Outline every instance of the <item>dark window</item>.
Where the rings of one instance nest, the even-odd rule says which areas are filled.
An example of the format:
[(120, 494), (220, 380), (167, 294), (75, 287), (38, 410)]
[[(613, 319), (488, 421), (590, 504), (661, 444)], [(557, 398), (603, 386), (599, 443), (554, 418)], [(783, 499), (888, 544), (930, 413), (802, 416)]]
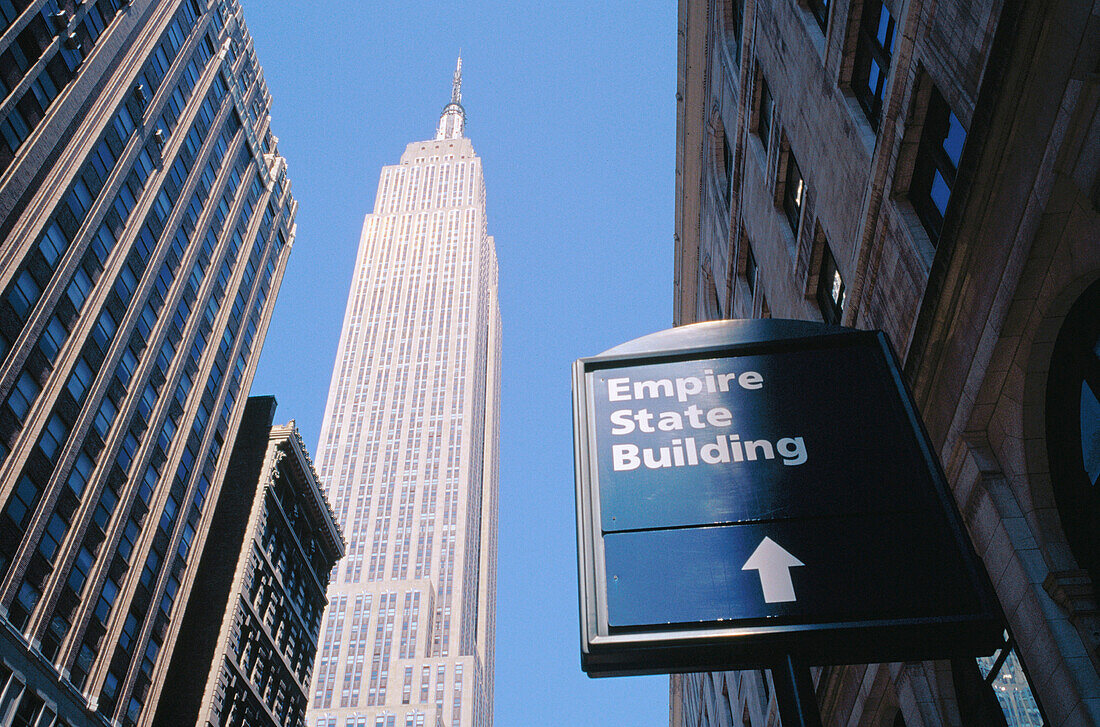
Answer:
[(723, 131), (722, 137), (723, 159), (723, 165), (725, 176), (725, 198), (728, 206), (732, 198), (734, 169), (732, 149), (727, 136)]
[(16, 280), (9, 293), (8, 300), (12, 307), (22, 319), (37, 301), (41, 290), (29, 270), (24, 270)]
[(31, 692), (28, 686), (18, 708), (15, 713), (10, 724), (14, 727), (30, 727), (36, 724), (39, 716), (43, 712), (44, 702), (36, 693)]
[(8, 503), (7, 514), (20, 529), (24, 529), (29, 521), (29, 516), (37, 500), (39, 492), (37, 485), (24, 474), (20, 479)]
[(729, 0), (729, 25), (728, 32), (733, 52), (733, 57), (735, 62), (739, 67), (741, 59), (741, 50), (743, 35), (744, 13), (744, 0)]
[(1094, 582), (1100, 582), (1100, 482), (1100, 314), (1100, 280), (1092, 283), (1078, 299), (1065, 318), (1055, 344), (1047, 380), (1046, 425), (1048, 456), (1056, 502), (1064, 532), (1079, 566), (1088, 570)]
[(822, 259), (817, 289), (817, 299), (824, 322), (835, 325), (839, 325), (842, 319), (846, 290), (844, 282), (836, 265), (835, 259), (827, 242), (823, 246)]
[(757, 127), (758, 134), (765, 151), (768, 149), (774, 108), (774, 100), (771, 94), (770, 89), (762, 74), (760, 77), (760, 90), (759, 113)]
[(80, 311), (92, 286), (91, 278), (88, 275), (82, 268), (77, 268), (67, 290), (67, 295), (76, 310)]
[(793, 152), (789, 152), (787, 161), (786, 178), (784, 187), (783, 208), (791, 228), (797, 238), (804, 198), (805, 188), (803, 177)]
[(825, 32), (827, 25), (830, 0), (808, 0), (808, 5), (822, 31)]
[(932, 87), (910, 188), (909, 196), (933, 243), (938, 241), (950, 196), (955, 183), (958, 166), (967, 132), (937, 89)]
[(93, 422), (95, 429), (99, 434), (101, 438), (105, 439), (117, 412), (117, 408), (108, 398), (104, 398), (102, 401), (96, 416)]
[(68, 428), (61, 419), (59, 415), (54, 414), (43, 431), (39, 444), (42, 451), (51, 462), (55, 462), (57, 452), (61, 448), (68, 436), (69, 432)]
[(13, 23), (21, 11), (27, 4), (26, 0), (0, 0), (0, 31), (4, 30)]
[(42, 334), (40, 341), (40, 346), (43, 352), (51, 363), (55, 360), (57, 353), (64, 344), (68, 336), (68, 331), (56, 314), (49, 321)]
[(6, 143), (12, 153), (18, 150), (24, 140), (30, 134), (30, 129), (19, 108), (13, 107), (10, 112), (8, 117), (2, 122), (0, 122), (0, 135)]
[(857, 41), (852, 87), (872, 126), (877, 129), (884, 97), (885, 81), (889, 71), (895, 37), (895, 21), (880, 0), (867, 0), (864, 4)]
[(20, 376), (11, 392), (7, 403), (20, 422), (23, 421), (40, 390), (38, 383), (29, 372), (24, 371)]
[(81, 401), (90, 383), (94, 377), (93, 373), (85, 358), (81, 357), (75, 365), (67, 387), (70, 393), (77, 402)]
[(746, 257), (744, 273), (749, 289), (750, 295), (750, 299), (754, 296), (757, 284), (758, 270), (757, 265), (751, 247), (746, 244)]

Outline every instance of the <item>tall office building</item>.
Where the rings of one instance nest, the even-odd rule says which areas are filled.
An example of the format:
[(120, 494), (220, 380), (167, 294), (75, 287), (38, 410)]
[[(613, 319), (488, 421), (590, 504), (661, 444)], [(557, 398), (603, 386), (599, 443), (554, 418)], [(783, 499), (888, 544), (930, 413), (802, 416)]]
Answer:
[(495, 589), (500, 328), (494, 243), (486, 231), (484, 186), (480, 161), (464, 134), (460, 59), (450, 101), (444, 108), (434, 140), (409, 144), (399, 164), (382, 169), (373, 214), (366, 215), (317, 452), (320, 474), (348, 543), (347, 554), (329, 588), (329, 604), (322, 628), (308, 724), (312, 727), (383, 727), (486, 726), (492, 725)]
[(228, 459), (291, 244), (295, 205), (269, 123), (270, 100), (235, 0), (0, 0), (0, 394), (0, 724), (148, 725), (160, 691)]

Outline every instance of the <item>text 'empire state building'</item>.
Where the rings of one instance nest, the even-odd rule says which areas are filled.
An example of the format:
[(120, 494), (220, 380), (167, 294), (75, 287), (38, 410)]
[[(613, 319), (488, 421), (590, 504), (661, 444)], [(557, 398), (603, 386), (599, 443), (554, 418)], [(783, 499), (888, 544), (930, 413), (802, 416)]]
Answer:
[(349, 546), (328, 590), (329, 602), (321, 632), (308, 723), (312, 727), (488, 727), (492, 725), (498, 490), (497, 463), (500, 339), (496, 252), (487, 230), (481, 162), (464, 133), (465, 112), (461, 104), (461, 62), (459, 58), (450, 102), (444, 108), (434, 140), (409, 144), (398, 165), (383, 168), (373, 211), (364, 223), (318, 448), (319, 471)]

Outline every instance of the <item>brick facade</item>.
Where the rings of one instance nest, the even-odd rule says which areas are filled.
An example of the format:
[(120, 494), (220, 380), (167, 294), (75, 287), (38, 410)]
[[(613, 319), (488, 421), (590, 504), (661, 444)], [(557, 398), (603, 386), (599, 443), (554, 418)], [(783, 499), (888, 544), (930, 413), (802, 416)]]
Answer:
[[(882, 5), (894, 25), (875, 27), (891, 46), (877, 115), (866, 112), (858, 92), (867, 63), (859, 48), (865, 14), (878, 9), (875, 0), (831, 0), (822, 28), (808, 1), (681, 0), (677, 121), (676, 323), (762, 315), (822, 321), (818, 290), (826, 250), (832, 253), (843, 290), (842, 324), (884, 330), (897, 350), (977, 550), (982, 555), (1047, 725), (1100, 725), (1100, 626), (1092, 577), (1067, 537), (1048, 458), (1047, 382), (1054, 346), (1067, 311), (1100, 276), (1100, 228), (1096, 192), (1100, 162), (1100, 14), (1088, 2), (886, 0)], [(828, 667), (817, 673), (818, 697), (826, 725), (957, 725), (974, 723), (965, 700), (959, 701), (950, 662)], [(769, 724), (775, 705), (763, 673), (673, 676), (671, 713), (673, 725)], [(942, 102), (966, 133), (938, 230), (921, 212), (920, 170), (927, 161), (926, 126), (933, 123)], [(805, 182), (795, 225), (783, 205), (792, 155)], [(764, 83), (774, 101), (774, 115), (760, 124)], [(730, 145), (732, 183), (727, 177), (723, 139)]]

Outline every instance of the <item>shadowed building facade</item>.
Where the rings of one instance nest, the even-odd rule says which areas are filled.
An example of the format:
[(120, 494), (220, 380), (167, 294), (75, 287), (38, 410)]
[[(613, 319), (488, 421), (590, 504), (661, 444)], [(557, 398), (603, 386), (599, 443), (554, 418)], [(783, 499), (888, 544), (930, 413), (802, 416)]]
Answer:
[[(1094, 3), (1035, 0), (940, 1), (902, 0), (681, 0), (679, 14), (674, 320), (678, 325), (715, 318), (788, 317), (881, 330), (891, 339), (968, 530), (997, 593), (1010, 640), (991, 658), (897, 664), (831, 665), (814, 671), (818, 700), (825, 725), (1100, 725), (1100, 625), (1096, 598), (1100, 564), (1100, 153), (1100, 39)], [(776, 701), (768, 672), (745, 671), (672, 676), (670, 717), (674, 726), (761, 727), (776, 719)]]
[(295, 202), (269, 124), (270, 99), (235, 0), (194, 0), (0, 1), (0, 394), (0, 723), (149, 725), (176, 640), (229, 456), (294, 235)]
[(318, 467), (349, 547), (330, 587), (308, 718), (311, 727), (380, 727), (491, 726), (492, 720), (496, 574), (497, 458), (500, 340), (496, 258), (493, 239), (487, 233), (481, 163), (464, 133), (460, 59), (450, 101), (444, 109), (434, 140), (410, 143), (398, 164), (382, 169), (374, 210), (364, 223), (318, 447)]
[(345, 548), (295, 423), (274, 427), (275, 398), (267, 396), (249, 398), (185, 615), (154, 724), (169, 727), (180, 725), (238, 725), (288, 727), (304, 725), (308, 690), (330, 572)]

